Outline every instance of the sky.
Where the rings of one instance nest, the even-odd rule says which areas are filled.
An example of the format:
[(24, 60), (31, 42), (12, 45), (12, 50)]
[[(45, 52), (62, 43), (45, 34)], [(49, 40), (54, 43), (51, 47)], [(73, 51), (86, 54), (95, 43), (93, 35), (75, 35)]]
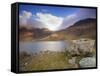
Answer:
[(19, 8), (19, 22), (20, 26), (31, 26), (35, 28), (46, 28), (52, 31), (57, 31), (63, 29), (64, 29), (71, 26), (76, 22), (83, 19), (90, 18), (96, 18), (96, 9), (92, 8), (85, 8), (69, 7), (65, 6), (67, 7), (50, 6), (36, 5), (20, 5)]

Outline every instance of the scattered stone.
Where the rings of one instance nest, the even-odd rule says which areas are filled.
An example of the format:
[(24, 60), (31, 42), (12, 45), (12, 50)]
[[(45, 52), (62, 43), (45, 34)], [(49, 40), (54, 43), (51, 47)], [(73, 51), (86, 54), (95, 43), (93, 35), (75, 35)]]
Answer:
[(72, 65), (73, 65), (73, 68), (78, 68), (79, 67), (77, 63), (76, 62), (76, 57), (73, 57), (67, 61)]
[(76, 57), (73, 57), (67, 61), (71, 64), (76, 64)]

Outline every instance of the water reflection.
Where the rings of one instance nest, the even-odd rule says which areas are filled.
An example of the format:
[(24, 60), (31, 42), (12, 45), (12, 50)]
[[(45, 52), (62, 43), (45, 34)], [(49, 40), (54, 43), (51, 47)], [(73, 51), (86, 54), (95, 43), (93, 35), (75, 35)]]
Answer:
[(34, 52), (43, 51), (48, 51), (46, 50), (55, 51), (64, 51), (68, 44), (67, 40), (66, 42), (64, 41), (38, 41), (36, 42), (20, 42), (20, 46), (18, 47), (20, 47), (20, 51)]

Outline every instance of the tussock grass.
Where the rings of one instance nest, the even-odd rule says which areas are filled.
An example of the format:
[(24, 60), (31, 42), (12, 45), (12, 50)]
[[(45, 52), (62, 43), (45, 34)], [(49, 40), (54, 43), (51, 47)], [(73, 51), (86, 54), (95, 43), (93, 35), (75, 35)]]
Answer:
[(34, 56), (32, 56), (31, 61), (28, 62), (27, 60), (27, 65), (25, 65), (22, 67), (20, 67), (20, 70), (24, 71), (28, 71), (41, 70), (48, 70), (59, 69), (63, 69), (74, 68), (74, 66), (72, 64), (68, 63), (68, 56), (67, 58), (65, 52), (48, 52), (50, 53), (46, 53), (42, 54), (40, 53)]
[[(43, 51), (36, 53), (30, 54), (26, 52), (21, 52), (20, 55), (20, 67), (19, 67), (21, 71), (33, 71), (44, 70), (48, 70), (61, 69), (65, 69), (76, 68), (80, 68), (79, 63), (79, 62), (82, 58), (95, 55), (94, 51), (93, 53), (86, 53), (85, 56), (82, 52), (80, 55), (74, 54), (76, 55), (71, 55), (67, 50), (62, 52), (52, 51)], [(75, 64), (73, 64), (69, 63), (69, 60), (73, 58), (73, 57), (77, 57), (76, 58)]]

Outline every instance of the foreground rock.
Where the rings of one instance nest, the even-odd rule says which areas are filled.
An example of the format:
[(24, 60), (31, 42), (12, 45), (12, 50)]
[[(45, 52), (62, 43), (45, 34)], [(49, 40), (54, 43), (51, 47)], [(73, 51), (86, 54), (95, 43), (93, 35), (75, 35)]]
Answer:
[(90, 67), (96, 67), (96, 58), (94, 57), (87, 57), (82, 59), (81, 59), (79, 63), (79, 64), (81, 68)]
[(94, 46), (95, 40), (87, 39), (81, 39), (77, 40), (73, 40), (73, 44), (74, 43), (78, 46), (76, 47), (83, 51), (86, 52), (93, 52), (93, 48)]
[(73, 68), (79, 68), (78, 64), (76, 62), (76, 57), (73, 57), (67, 61), (72, 65), (73, 65)]
[(91, 54), (95, 51), (94, 48), (95, 40), (89, 39), (80, 39), (76, 40), (72, 40), (67, 49), (66, 47), (66, 49), (70, 54), (75, 55), (88, 55), (86, 54), (91, 55), (89, 54), (93, 55)]

